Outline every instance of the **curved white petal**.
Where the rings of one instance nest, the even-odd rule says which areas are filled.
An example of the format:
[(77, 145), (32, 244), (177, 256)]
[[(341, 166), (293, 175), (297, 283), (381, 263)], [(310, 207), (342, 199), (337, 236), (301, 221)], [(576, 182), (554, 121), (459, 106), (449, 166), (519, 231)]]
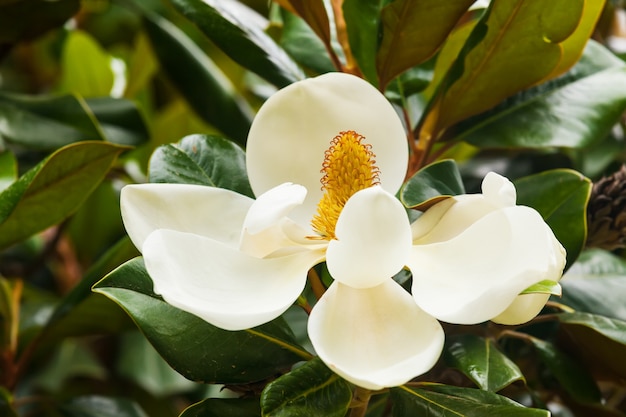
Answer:
[(323, 259), (323, 251), (302, 251), (283, 257), (268, 259), (255, 258), (214, 240), (197, 235), (169, 230), (159, 230), (152, 233), (144, 243), (144, 259), (147, 270), (154, 283), (154, 291), (162, 296), (169, 304), (193, 314), (218, 327), (228, 330), (240, 330), (263, 324), (279, 316), (295, 301), (304, 288), (308, 269)]
[[(296, 207), (302, 204), (307, 192), (303, 186), (290, 183), (284, 183), (273, 188), (258, 197), (249, 210), (244, 221), (239, 248), (250, 255), (261, 258), (277, 250), (296, 244), (286, 234), (295, 235), (299, 242), (304, 240), (307, 233), (306, 229), (300, 228), (287, 218), (288, 214)], [(313, 231), (308, 231), (308, 235), (312, 235)]]
[(482, 193), (488, 200), (501, 207), (508, 207), (516, 205), (516, 189), (510, 180), (494, 172), (490, 172), (484, 177), (481, 188)]
[(335, 372), (347, 380), (362, 387), (373, 390), (401, 385), (431, 369), (437, 361), (443, 348), (444, 333), (439, 323), (417, 307), (410, 295), (402, 287), (389, 278), (385, 283), (373, 288), (357, 289), (334, 282), (314, 307), (308, 321), (308, 333), (318, 356)]
[(376, 286), (389, 279), (405, 266), (411, 249), (411, 229), (406, 212), (399, 200), (380, 187), (376, 186), (355, 193), (348, 201), (341, 212), (335, 228), (336, 239), (330, 240), (326, 254), (328, 270), (334, 279), (344, 284), (357, 288), (363, 288)]
[(180, 184), (140, 184), (125, 186), (122, 190), (120, 203), (122, 218), (127, 232), (134, 244), (140, 251), (148, 235), (158, 229), (168, 229), (192, 233), (212, 238), (235, 247), (238, 245), (241, 231), (245, 216), (255, 200), (226, 189), (198, 185)]
[(331, 140), (342, 131), (353, 130), (366, 137), (365, 143), (371, 144), (380, 173), (381, 186), (394, 194), (403, 182), (408, 161), (408, 150), (405, 132), (401, 121), (392, 106), (380, 92), (367, 82), (358, 77), (342, 73), (330, 73), (294, 83), (280, 90), (265, 102), (254, 119), (247, 139), (247, 169), (252, 188), (257, 196), (279, 184), (289, 182), (301, 184), (310, 190), (303, 205), (295, 209), (291, 217), (302, 225), (308, 224), (315, 213), (317, 204), (322, 196), (320, 188), (321, 170), (325, 151), (329, 148)]
[(549, 294), (524, 294), (516, 296), (512, 304), (508, 306), (506, 310), (490, 320), (496, 323), (508, 325), (517, 325), (525, 323), (533, 319), (544, 307), (550, 296)]
[(412, 293), (418, 305), (428, 313), (444, 321), (461, 324), (472, 324), (489, 320), (503, 312), (523, 290), (544, 279), (558, 280), (565, 263), (565, 252), (539, 214), (529, 207), (516, 206), (490, 212), (451, 240), (413, 246), (408, 266), (413, 274)]

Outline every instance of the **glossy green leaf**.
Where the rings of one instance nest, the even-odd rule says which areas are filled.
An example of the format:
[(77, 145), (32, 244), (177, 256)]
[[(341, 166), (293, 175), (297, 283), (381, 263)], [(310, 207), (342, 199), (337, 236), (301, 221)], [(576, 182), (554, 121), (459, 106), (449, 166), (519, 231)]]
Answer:
[(209, 383), (244, 384), (260, 380), (274, 375), (282, 370), (287, 369), (300, 360), (308, 359), (312, 356), (294, 343), (292, 333), (284, 321), (280, 318), (261, 326), (242, 331), (226, 331), (213, 326), (198, 317), (169, 305), (152, 292), (152, 283), (141, 258), (136, 258), (119, 267), (94, 286), (94, 291), (105, 295), (117, 303), (130, 315), (147, 338), (170, 365), (188, 379)]
[(352, 390), (351, 385), (331, 371), (319, 358), (315, 358), (267, 385), (262, 394), (261, 401), (262, 415), (268, 417), (307, 416), (322, 415), (326, 417), (344, 417), (352, 399)]
[(14, 43), (18, 41), (32, 39), (53, 28), (61, 26), (80, 9), (80, 0), (58, 0), (53, 2), (46, 0), (14, 0), (10, 1), (0, 2), (0, 44), (7, 43)]
[(7, 150), (0, 153), (0, 192), (7, 188), (11, 184), (17, 179), (17, 162), (15, 157), (13, 153)]
[(159, 147), (153, 154), (150, 161), (149, 176), (152, 183), (178, 183), (197, 184), (229, 189), (248, 196), (254, 196), (250, 187), (245, 166), (245, 155), (242, 149), (235, 144), (218, 136), (198, 135), (191, 135), (184, 138), (177, 144), (170, 144)]
[(584, 147), (603, 139), (619, 119), (626, 108), (626, 65), (598, 43), (590, 41), (580, 62), (564, 76), (515, 95), (493, 109), (459, 124), (449, 134), (458, 140), (465, 140), (479, 147), (522, 147), (526, 148), (547, 147)]
[(261, 415), (259, 400), (254, 398), (226, 399), (210, 398), (186, 408), (178, 417), (260, 417)]
[(345, 0), (342, 5), (350, 49), (360, 68), (366, 79), (378, 86), (378, 75), (376, 67), (376, 56), (379, 46), (381, 31), (381, 13), (383, 6), (388, 2), (385, 0)]
[(144, 142), (148, 139), (147, 127), (135, 104), (125, 99), (102, 98), (85, 100), (75, 95), (49, 96), (44, 95), (36, 96), (0, 93), (0, 139), (15, 143), (33, 149), (52, 150), (76, 142), (94, 140), (106, 140), (123, 145), (137, 145)]
[(601, 394), (595, 382), (590, 374), (580, 363), (564, 352), (563, 352), (551, 343), (532, 337), (528, 338), (537, 351), (543, 365), (547, 367), (572, 398), (575, 398), (578, 402), (593, 403), (598, 403), (601, 399)]
[(301, 18), (290, 12), (282, 10), (283, 29), (280, 39), (280, 46), (301, 65), (311, 69), (319, 73), (333, 72), (335, 68), (322, 41)]
[(429, 107), (428, 115), (420, 124), (429, 131), (422, 134), (437, 135), (439, 131), (469, 117), (488, 110), (515, 93), (545, 80), (559, 64), (562, 54), (560, 43), (567, 39), (577, 28), (583, 12), (584, 0), (555, 0), (548, 3), (542, 0), (527, 0), (523, 1), (493, 1), (474, 29), (440, 87), (439, 92)]
[(602, 249), (588, 249), (583, 251), (577, 260), (568, 271), (561, 281), (563, 292), (560, 302), (579, 311), (601, 315), (626, 321), (626, 303), (624, 303), (624, 294), (626, 294), (626, 261), (618, 256)]
[(444, 359), (448, 365), (457, 369), (465, 374), (481, 389), (494, 392), (499, 391), (514, 382), (520, 380), (525, 381), (524, 377), (518, 366), (500, 351), (492, 340), (469, 334), (464, 335), (455, 335), (448, 338), (444, 352)]
[(601, 367), (621, 378), (626, 378), (626, 363), (623, 359), (626, 355), (626, 321), (606, 317), (587, 313), (565, 313), (556, 315), (562, 327), (571, 338), (574, 346), (586, 360), (594, 364), (594, 367)]
[(326, 46), (330, 48), (331, 43), (330, 24), (329, 18), (327, 14), (326, 7), (323, 0), (276, 0), (276, 2), (291, 12), (296, 14), (302, 18), (323, 43)]
[(285, 52), (264, 31), (267, 25), (267, 20), (240, 2), (225, 2), (214, 0), (172, 0), (173, 4), (231, 58), (236, 62), (280, 88), (304, 77), (303, 73)]
[(78, 94), (84, 97), (93, 97), (110, 96), (115, 82), (115, 74), (112, 68), (112, 56), (105, 51), (92, 36), (85, 32), (79, 30), (69, 31), (64, 46), (62, 56), (62, 68), (60, 84), (60, 91), (65, 93)]
[(562, 289), (559, 283), (555, 281), (547, 280), (543, 280), (529, 287), (519, 294), (549, 294), (559, 296), (562, 294)]
[(118, 156), (126, 148), (103, 142), (82, 142), (66, 146), (59, 150), (25, 174), (18, 180), (0, 194), (0, 248), (9, 246), (63, 220), (73, 213), (102, 180)]
[(118, 398), (106, 397), (94, 395), (77, 397), (70, 400), (61, 406), (61, 410), (64, 416), (69, 417), (148, 417), (141, 407), (131, 400), (124, 398)]
[(577, 172), (571, 170), (557, 169), (525, 177), (514, 182), (517, 190), (517, 204), (529, 206), (537, 210), (551, 228), (557, 238), (567, 251), (567, 268), (575, 261), (583, 246), (586, 239), (586, 208), (592, 185), (590, 180)]
[(167, 20), (155, 14), (145, 14), (144, 25), (156, 55), (163, 69), (173, 83), (189, 103), (196, 113), (204, 120), (239, 143), (244, 145), (252, 118), (253, 112), (245, 100), (238, 94), (230, 81), (205, 53), (183, 32)]
[(523, 407), (519, 404), (507, 398), (488, 391), (473, 389), (433, 385), (426, 389), (402, 387), (392, 389), (391, 394), (393, 402), (393, 417), (413, 417), (418, 415), (422, 417), (499, 417), (503, 416), (512, 417), (550, 417), (550, 411)]
[(419, 210), (424, 210), (448, 197), (463, 194), (465, 191), (461, 176), (456, 163), (452, 160), (442, 160), (429, 165), (423, 168), (414, 175), (405, 183), (400, 192), (400, 199), (406, 207), (415, 208)]
[(396, 0), (383, 8), (381, 16), (382, 26), (382, 40), (376, 59), (376, 64), (381, 87), (386, 86), (389, 81), (402, 72), (425, 61), (435, 53), (474, 0), (453, 0), (449, 1), (431, 0), (420, 1), (408, 0)]

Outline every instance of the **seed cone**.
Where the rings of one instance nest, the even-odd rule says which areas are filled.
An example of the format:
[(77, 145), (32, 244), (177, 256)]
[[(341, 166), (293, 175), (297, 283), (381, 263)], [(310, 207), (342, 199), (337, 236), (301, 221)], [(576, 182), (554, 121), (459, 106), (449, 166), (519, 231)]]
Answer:
[(626, 247), (626, 166), (622, 165), (621, 169), (608, 177), (604, 177), (595, 183), (593, 186), (587, 211), (588, 227), (587, 247), (593, 247), (611, 250), (619, 249)]

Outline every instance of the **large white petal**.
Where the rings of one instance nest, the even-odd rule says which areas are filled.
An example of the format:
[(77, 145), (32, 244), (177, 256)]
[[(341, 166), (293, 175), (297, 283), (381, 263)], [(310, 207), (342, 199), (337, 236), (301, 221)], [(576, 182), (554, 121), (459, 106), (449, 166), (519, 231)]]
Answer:
[(144, 257), (146, 268), (154, 283), (154, 291), (162, 296), (170, 304), (195, 315), (218, 327), (229, 330), (241, 330), (265, 323), (279, 316), (295, 301), (304, 288), (308, 269), (323, 259), (323, 251), (302, 251), (283, 257), (268, 259), (255, 258), (214, 240), (197, 235), (169, 230), (159, 230), (152, 233), (144, 243)]
[(443, 348), (444, 333), (438, 321), (417, 307), (410, 295), (394, 281), (390, 279), (375, 288), (357, 289), (334, 282), (314, 307), (308, 321), (308, 333), (317, 354), (332, 370), (347, 380), (362, 387), (373, 390), (401, 385), (431, 369), (437, 361)]
[(501, 313), (512, 303), (521, 291), (544, 279), (553, 279), (561, 274), (565, 261), (565, 252), (539, 214), (533, 209), (521, 205), (495, 211), (483, 217), (458, 236), (446, 241), (413, 246), (408, 266), (413, 274), (413, 296), (420, 307), (440, 320), (461, 324), (472, 324), (489, 320)]
[(168, 229), (198, 234), (218, 240), (234, 247), (238, 245), (244, 218), (255, 200), (228, 190), (207, 186), (183, 184), (141, 184), (125, 186), (122, 190), (120, 203), (122, 218), (127, 232), (136, 247), (141, 251), (144, 242), (150, 233), (158, 229)]
[(516, 297), (511, 305), (509, 305), (505, 311), (490, 320), (496, 323), (508, 325), (517, 325), (525, 323), (533, 319), (544, 307), (550, 296), (549, 294), (523, 294)]
[(332, 277), (336, 280), (350, 286), (361, 288), (376, 286), (389, 279), (405, 266), (411, 249), (411, 229), (406, 211), (398, 199), (380, 187), (376, 186), (355, 193), (348, 201), (341, 212), (335, 228), (336, 239), (330, 240), (327, 251), (327, 267)]
[(291, 217), (302, 225), (308, 224), (315, 213), (316, 207), (322, 195), (320, 188), (321, 170), (325, 151), (329, 148), (331, 140), (342, 131), (353, 130), (366, 137), (365, 142), (372, 145), (372, 150), (376, 156), (376, 164), (379, 168), (381, 185), (392, 193), (396, 192), (404, 181), (408, 159), (406, 136), (402, 123), (392, 106), (380, 92), (367, 82), (358, 77), (341, 73), (330, 73), (291, 84), (270, 97), (263, 105), (254, 119), (247, 140), (247, 168), (252, 188), (257, 196), (279, 184), (286, 182), (302, 184), (309, 192), (302, 206), (295, 209)]

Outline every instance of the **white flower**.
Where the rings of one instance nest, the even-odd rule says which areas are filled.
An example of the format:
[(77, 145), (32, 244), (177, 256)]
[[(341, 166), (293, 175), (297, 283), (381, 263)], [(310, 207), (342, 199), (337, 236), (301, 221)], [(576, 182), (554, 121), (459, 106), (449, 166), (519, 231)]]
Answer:
[(520, 324), (530, 320), (537, 315), (548, 299), (548, 295), (540, 294), (518, 295), (525, 289), (543, 280), (558, 281), (562, 274), (566, 259), (564, 249), (540, 215), (532, 208), (516, 205), (516, 190), (508, 179), (490, 172), (483, 180), (482, 194), (457, 196), (440, 202), (428, 210), (412, 224), (413, 234), (413, 247), (408, 265), (413, 275), (412, 293), (418, 305), (425, 311), (443, 321), (460, 324), (473, 324), (491, 320), (504, 324)]
[(432, 368), (442, 351), (444, 334), (437, 320), (421, 310), (410, 295), (390, 278), (408, 264), (411, 250), (411, 228), (404, 208), (394, 196), (404, 179), (408, 157), (406, 138), (402, 123), (384, 96), (362, 79), (337, 72), (291, 84), (271, 97), (261, 108), (252, 125), (247, 144), (247, 168), (256, 201), (227, 190), (192, 185), (154, 184), (126, 186), (122, 192), (121, 211), (129, 236), (142, 253), (156, 293), (161, 294), (167, 302), (224, 329), (237, 330), (257, 326), (281, 315), (297, 298), (304, 288), (308, 269), (324, 260), (335, 281), (314, 307), (309, 320), (308, 332), (318, 355), (333, 370), (351, 382), (370, 389), (399, 385)]

